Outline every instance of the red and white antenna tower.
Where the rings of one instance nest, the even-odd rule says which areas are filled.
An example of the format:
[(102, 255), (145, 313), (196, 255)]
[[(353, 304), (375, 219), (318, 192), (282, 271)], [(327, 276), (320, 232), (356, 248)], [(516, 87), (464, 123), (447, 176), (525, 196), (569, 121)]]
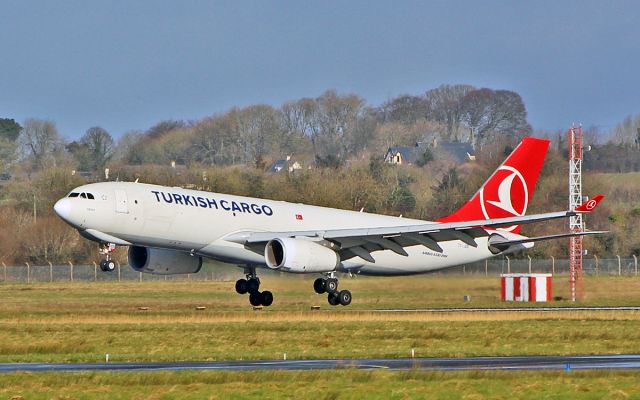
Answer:
[[(582, 171), (583, 149), (583, 134), (581, 126), (575, 127), (570, 128), (568, 132), (569, 150), (569, 209), (573, 210), (583, 202), (582, 193)], [(575, 301), (583, 298), (582, 276), (583, 268), (583, 255), (582, 236), (570, 237), (569, 252), (571, 301)], [(569, 225), (571, 232), (581, 232), (585, 229), (582, 214), (578, 213), (577, 215), (570, 217)]]

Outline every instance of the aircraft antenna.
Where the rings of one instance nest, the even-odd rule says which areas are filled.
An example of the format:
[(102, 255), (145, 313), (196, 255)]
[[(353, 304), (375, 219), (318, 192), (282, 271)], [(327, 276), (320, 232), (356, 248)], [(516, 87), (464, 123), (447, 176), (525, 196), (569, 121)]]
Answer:
[[(583, 150), (583, 134), (582, 127), (573, 125), (568, 131), (569, 153), (569, 209), (573, 210), (583, 203), (582, 192), (582, 172)], [(571, 301), (575, 301), (583, 299), (583, 253), (582, 236), (570, 237), (569, 250), (570, 278), (570, 289)], [(572, 232), (580, 232), (584, 231), (584, 223), (582, 213), (576, 215), (569, 218), (569, 227)]]

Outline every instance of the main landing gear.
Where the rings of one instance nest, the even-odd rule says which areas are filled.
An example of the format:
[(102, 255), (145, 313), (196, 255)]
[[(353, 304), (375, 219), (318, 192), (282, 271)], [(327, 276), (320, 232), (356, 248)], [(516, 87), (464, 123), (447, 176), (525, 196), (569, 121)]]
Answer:
[(260, 292), (259, 289), (260, 285), (260, 281), (255, 272), (255, 267), (249, 267), (245, 269), (246, 279), (239, 279), (235, 285), (236, 292), (239, 294), (244, 294), (249, 293), (249, 301), (252, 306), (270, 306), (273, 302), (273, 294), (269, 291)]
[(314, 291), (319, 294), (328, 293), (328, 303), (334, 306), (339, 304), (345, 306), (349, 305), (352, 300), (352, 296), (350, 290), (338, 290), (338, 283), (340, 283), (333, 272), (328, 274), (326, 278), (319, 278), (314, 281)]
[(99, 252), (101, 255), (105, 255), (105, 259), (100, 262), (100, 267), (101, 271), (107, 272), (111, 272), (115, 270), (116, 266), (115, 262), (111, 258), (111, 253), (115, 251), (117, 245), (110, 243), (101, 243), (99, 246)]

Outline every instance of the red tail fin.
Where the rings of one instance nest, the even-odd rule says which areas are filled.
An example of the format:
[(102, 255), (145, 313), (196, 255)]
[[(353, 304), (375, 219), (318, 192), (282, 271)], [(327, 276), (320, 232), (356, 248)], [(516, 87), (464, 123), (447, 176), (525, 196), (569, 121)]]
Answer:
[[(525, 137), (499, 168), (495, 171), (474, 196), (457, 211), (450, 215), (437, 222), (453, 222), (521, 216), (525, 214), (534, 191), (549, 145), (548, 140)], [(511, 227), (503, 228), (515, 233), (519, 232), (520, 224)]]

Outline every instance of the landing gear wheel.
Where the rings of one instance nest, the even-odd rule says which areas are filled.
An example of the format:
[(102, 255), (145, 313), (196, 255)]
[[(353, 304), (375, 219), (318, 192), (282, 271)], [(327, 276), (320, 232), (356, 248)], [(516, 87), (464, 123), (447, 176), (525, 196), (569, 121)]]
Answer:
[(265, 291), (261, 293), (262, 301), (261, 300), (262, 305), (266, 307), (270, 306), (273, 302), (273, 294), (269, 291)]
[(259, 290), (260, 283), (258, 279), (254, 278), (252, 278), (247, 280), (247, 291), (250, 293), (258, 292)]
[(107, 267), (106, 265), (107, 261), (106, 260), (102, 260), (100, 263), (100, 267), (101, 271), (105, 272), (107, 271)]
[(329, 293), (328, 296), (328, 303), (333, 306), (340, 304), (339, 294), (338, 296), (338, 294), (334, 292), (335, 293)]
[(251, 292), (249, 298), (250, 304), (255, 307), (262, 305), (263, 301), (263, 297), (261, 292), (255, 291), (256, 292)]
[(248, 281), (245, 279), (238, 279), (235, 285), (236, 292), (239, 294), (246, 294), (248, 291)]
[(326, 283), (325, 279), (321, 278), (317, 278), (314, 282), (314, 289), (317, 294), (321, 294), (326, 293)]
[(325, 286), (326, 292), (330, 293), (334, 293), (337, 291), (338, 287), (338, 280), (335, 278), (328, 278), (330, 279), (326, 279)]
[(107, 260), (105, 263), (105, 271), (107, 272), (111, 272), (115, 270), (116, 266), (115, 262), (111, 260)]
[(339, 303), (343, 306), (347, 306), (351, 303), (352, 297), (351, 292), (348, 290), (343, 290), (338, 293), (338, 299)]

